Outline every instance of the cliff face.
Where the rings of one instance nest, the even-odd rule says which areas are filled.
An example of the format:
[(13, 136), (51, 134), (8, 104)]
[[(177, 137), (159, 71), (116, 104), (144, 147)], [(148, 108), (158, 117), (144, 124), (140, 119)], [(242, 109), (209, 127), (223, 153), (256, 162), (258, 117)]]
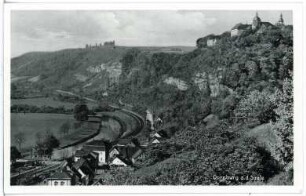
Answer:
[[(145, 92), (150, 92), (154, 89), (160, 89), (155, 92), (156, 96), (172, 86), (178, 91), (186, 91), (186, 93), (201, 92), (215, 99), (224, 98), (234, 93), (243, 96), (247, 94), (252, 90), (272, 89), (277, 86), (282, 84), (283, 79), (289, 76), (289, 72), (293, 69), (292, 48), (292, 28), (289, 26), (280, 28), (264, 29), (259, 33), (250, 31), (245, 33), (240, 36), (230, 37), (230, 33), (226, 32), (220, 35), (216, 44), (212, 46), (208, 46), (203, 43), (209, 38), (205, 37), (197, 40), (198, 48), (191, 52), (183, 54), (150, 53), (136, 52), (131, 52), (128, 57), (129, 61), (126, 62), (122, 61), (122, 68), (126, 75), (132, 74), (136, 68), (137, 73), (127, 79), (122, 78), (120, 85), (123, 88), (128, 88), (131, 84), (134, 89), (141, 89)], [(139, 94), (136, 91), (132, 94)]]

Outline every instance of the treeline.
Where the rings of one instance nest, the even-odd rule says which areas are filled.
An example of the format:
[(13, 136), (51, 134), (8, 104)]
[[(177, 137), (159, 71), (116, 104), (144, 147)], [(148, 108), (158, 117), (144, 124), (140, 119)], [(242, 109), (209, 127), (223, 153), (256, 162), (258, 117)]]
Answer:
[(11, 106), (11, 113), (50, 113), (67, 114), (73, 114), (74, 109), (67, 109), (63, 106), (56, 107), (46, 106), (38, 107), (38, 106), (23, 104), (15, 104)]

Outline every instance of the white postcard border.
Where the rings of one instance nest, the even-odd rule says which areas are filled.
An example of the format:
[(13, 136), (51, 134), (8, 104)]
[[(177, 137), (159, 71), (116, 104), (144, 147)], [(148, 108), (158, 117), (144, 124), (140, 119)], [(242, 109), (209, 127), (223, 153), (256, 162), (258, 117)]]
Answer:
[[(4, 21), (4, 116), (4, 191), (8, 194), (53, 193), (175, 193), (179, 194), (186, 193), (301, 193), (303, 190), (304, 157), (303, 150), (303, 131), (305, 127), (303, 119), (303, 112), (306, 111), (303, 102), (304, 95), (303, 90), (305, 86), (305, 79), (303, 79), (305, 71), (303, 60), (303, 19), (303, 11), (304, 3), (299, 1), (292, 3), (287, 2), (277, 3), (234, 3), (236, 2), (228, 3), (125, 3), (79, 4), (42, 4), (38, 3), (24, 4), (5, 4)], [(294, 136), (294, 186), (82, 186), (60, 187), (38, 186), (10, 186), (10, 156), (9, 152), (10, 142), (10, 57), (11, 46), (10, 43), (10, 12), (13, 10), (178, 10), (176, 9), (187, 10), (293, 10), (294, 44)]]

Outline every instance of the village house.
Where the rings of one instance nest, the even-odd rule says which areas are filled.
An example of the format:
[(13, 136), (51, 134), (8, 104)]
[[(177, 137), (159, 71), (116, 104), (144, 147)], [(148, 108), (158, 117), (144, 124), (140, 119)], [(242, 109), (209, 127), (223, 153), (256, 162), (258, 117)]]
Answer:
[(153, 137), (156, 138), (168, 138), (168, 133), (164, 130), (159, 130), (161, 131), (156, 131), (158, 132), (154, 133)]
[(251, 29), (251, 25), (239, 23), (235, 25), (231, 30), (231, 37), (239, 36), (244, 32), (247, 30), (250, 30)]
[(70, 169), (74, 172), (73, 173), (77, 175), (77, 176), (80, 180), (82, 185), (86, 185), (91, 184), (95, 174), (95, 168), (94, 168), (90, 165), (93, 165), (87, 161), (84, 157), (82, 157), (76, 162), (72, 164), (72, 168)]
[(213, 34), (206, 36), (207, 41), (206, 42), (208, 47), (210, 47), (216, 45), (217, 42), (220, 38), (221, 37)]
[(119, 153), (114, 153), (110, 160), (110, 165), (115, 166), (131, 166), (136, 163), (137, 158), (139, 158), (143, 153), (144, 151), (145, 150), (139, 147), (126, 147), (125, 149), (121, 148), (121, 150), (116, 149), (116, 151)]
[(127, 139), (122, 139), (124, 140), (119, 140), (117, 144), (113, 146), (111, 150), (110, 151), (110, 165), (125, 166), (134, 164), (137, 158), (138, 157), (143, 153), (143, 149), (140, 145), (137, 139), (131, 139), (133, 140)]
[(47, 178), (46, 182), (47, 180), (47, 185), (50, 186), (68, 186), (72, 184), (71, 182), (72, 178), (73, 177), (68, 174), (69, 173), (63, 172), (56, 172), (48, 178)]
[(132, 165), (132, 162), (126, 159), (121, 156), (118, 155), (114, 157), (111, 161), (111, 165), (114, 166), (122, 166), (126, 167), (127, 166)]
[(107, 164), (108, 158), (109, 148), (109, 144), (102, 140), (93, 140), (93, 141), (86, 143), (81, 150), (87, 152), (87, 154), (94, 152), (98, 154), (98, 164), (99, 166), (103, 166), (103, 165)]
[[(259, 16), (258, 17), (258, 13), (256, 13), (255, 17), (254, 17), (251, 25), (247, 24), (242, 24), (240, 23), (234, 26), (231, 30), (231, 37), (239, 36), (244, 32), (247, 30), (252, 30), (256, 32), (257, 33), (263, 33), (266, 29), (270, 29), (275, 27), (274, 25), (269, 22), (263, 22)], [(284, 22), (282, 14), (281, 13), (280, 18), (276, 24), (276, 26), (283, 26), (284, 24)]]
[(31, 158), (35, 160), (49, 160), (51, 159), (51, 155), (49, 154), (47, 154), (48, 149), (46, 147), (44, 148), (40, 148), (37, 146), (36, 146), (32, 148), (31, 151)]
[(84, 156), (88, 155), (88, 152), (85, 151), (81, 149), (82, 150), (77, 150), (75, 153), (73, 158), (74, 162), (76, 162), (81, 158)]

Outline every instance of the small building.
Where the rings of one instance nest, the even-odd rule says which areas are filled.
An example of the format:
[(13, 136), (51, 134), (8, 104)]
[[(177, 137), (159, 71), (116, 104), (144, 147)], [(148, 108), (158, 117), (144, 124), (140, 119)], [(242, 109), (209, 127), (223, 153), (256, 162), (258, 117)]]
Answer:
[(163, 129), (158, 131), (152, 136), (155, 138), (169, 138), (169, 136), (167, 132)]
[(120, 147), (115, 146), (110, 150), (109, 157), (111, 158), (120, 154), (120, 150), (118, 148)]
[(48, 178), (47, 179), (47, 185), (50, 186), (70, 186), (71, 184), (71, 180), (72, 178), (68, 173), (64, 172), (57, 172), (55, 173), (51, 176)]
[(94, 140), (92, 141), (87, 143), (83, 146), (82, 151), (86, 152), (88, 154), (92, 152), (94, 152), (98, 154), (98, 164), (99, 166), (103, 166), (103, 165), (107, 164), (108, 160), (109, 150), (109, 144), (102, 140)]
[[(130, 146), (126, 145), (128, 146), (114, 146), (110, 151), (110, 164), (113, 165), (133, 165), (138, 157), (143, 153), (143, 148), (138, 145), (134, 146)], [(121, 163), (122, 162), (124, 163)]]
[(122, 157), (120, 156), (115, 156), (111, 161), (111, 165), (116, 166), (122, 166), (127, 167), (125, 166), (131, 165), (131, 163)]
[(85, 151), (81, 149), (82, 150), (77, 150), (75, 153), (74, 157), (73, 158), (74, 162), (76, 162), (81, 158), (89, 154), (88, 153), (88, 152)]
[(76, 162), (72, 164), (72, 168), (71, 169), (77, 176), (81, 181), (81, 182), (83, 185), (87, 185), (91, 183), (92, 183), (95, 173), (95, 168), (92, 168), (89, 163), (86, 159), (82, 157)]
[(166, 139), (164, 138), (157, 138), (155, 137), (153, 138), (151, 143), (154, 144), (159, 144), (164, 140)]
[(250, 25), (246, 24), (239, 23), (235, 25), (231, 30), (231, 37), (239, 36), (244, 32), (247, 30), (248, 30), (252, 27)]
[(221, 37), (213, 34), (206, 36), (207, 41), (206, 42), (208, 47), (210, 47), (216, 45), (217, 42), (220, 38)]
[(134, 165), (139, 157), (140, 158), (143, 154), (144, 150), (143, 148), (142, 148), (138, 148), (136, 152), (132, 155), (131, 160)]

